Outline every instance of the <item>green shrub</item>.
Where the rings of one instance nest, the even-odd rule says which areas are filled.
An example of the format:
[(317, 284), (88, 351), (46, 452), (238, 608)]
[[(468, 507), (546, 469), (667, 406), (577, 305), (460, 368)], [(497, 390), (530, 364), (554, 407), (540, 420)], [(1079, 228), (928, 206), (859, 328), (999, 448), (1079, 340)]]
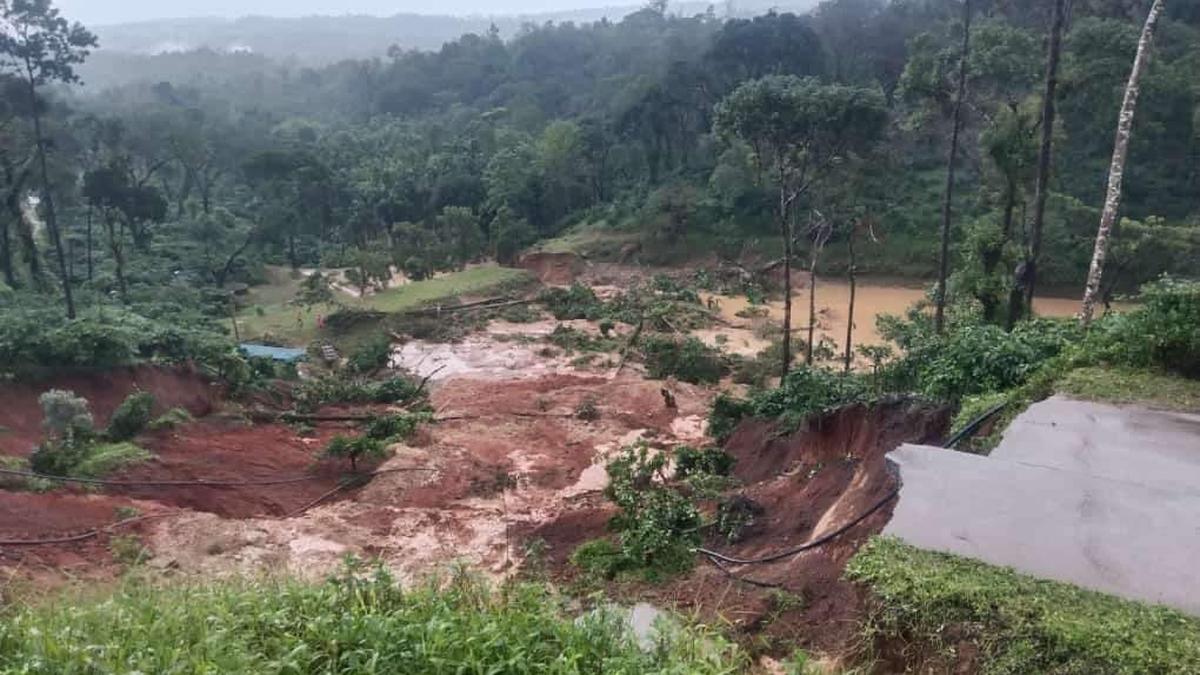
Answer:
[[(980, 650), (979, 663), (983, 673), (1200, 673), (1200, 620), (1161, 606), (1146, 605), (1060, 583), (1032, 578), (1008, 569), (950, 555), (919, 550), (889, 538), (873, 538), (847, 565), (846, 576), (867, 586), (878, 600), (875, 611), (866, 623), (867, 641), (900, 639), (915, 652), (954, 663), (954, 655), (968, 644)], [(913, 664), (914, 671), (941, 672), (935, 664)]]
[(604, 311), (604, 305), (597, 297), (591, 287), (577, 282), (573, 284), (568, 288), (552, 287), (545, 290), (538, 299), (557, 320), (585, 319), (594, 320), (601, 318)]
[(194, 421), (193, 416), (185, 409), (177, 407), (170, 409), (162, 415), (150, 422), (147, 428), (151, 430), (162, 430), (171, 429)]
[(513, 583), (500, 592), (465, 574), (402, 588), (385, 571), (351, 570), (317, 585), (288, 580), (237, 580), (185, 585), (146, 584), (132, 579), (98, 599), (94, 591), (8, 608), (0, 625), (0, 671), (54, 673), (292, 673), (303, 675), (382, 672), (427, 675), (443, 673), (690, 673), (710, 675), (740, 672), (750, 665), (745, 654), (713, 632), (691, 627), (661, 633), (653, 650), (641, 650), (626, 623), (613, 612), (599, 611), (580, 617), (571, 600), (542, 585)]
[(753, 406), (750, 401), (722, 392), (714, 400), (708, 415), (708, 431), (713, 438), (719, 441), (723, 441), (727, 439), (742, 420), (753, 413)]
[(952, 323), (944, 334), (938, 335), (925, 315), (915, 314), (906, 322), (890, 316), (880, 319), (881, 335), (896, 342), (902, 351), (900, 357), (883, 367), (883, 375), (890, 389), (915, 391), (938, 400), (956, 401), (966, 396), (1005, 390), (1022, 384), (1047, 361), (1083, 340), (1083, 333), (1074, 321), (1041, 319), (1019, 323), (1010, 333), (995, 325), (963, 321)]
[(356, 373), (369, 374), (388, 366), (390, 361), (392, 343), (388, 334), (380, 333), (362, 344), (350, 354), (347, 360), (348, 367)]
[(411, 438), (421, 424), (430, 422), (433, 418), (432, 414), (422, 412), (414, 413), (406, 412), (384, 416), (375, 417), (368, 424), (364, 435), (369, 438), (386, 442), (402, 441)]
[(86, 439), (92, 435), (94, 422), (86, 399), (75, 395), (73, 391), (50, 389), (39, 396), (39, 403), (43, 412), (43, 427), (51, 439), (69, 441), (77, 438)]
[(620, 510), (609, 524), (617, 533), (627, 568), (640, 570), (650, 579), (685, 571), (693, 565), (694, 550), (700, 541), (701, 515), (695, 504), (677, 489), (658, 480), (666, 464), (667, 456), (662, 453), (652, 453), (643, 445), (626, 447), (606, 468), (610, 481), (604, 493)]
[(379, 459), (387, 457), (388, 453), (387, 444), (385, 440), (365, 435), (353, 438), (342, 435), (337, 435), (328, 443), (322, 454), (326, 457), (338, 459), (348, 459), (351, 465), (351, 471), (357, 471), (358, 462), (362, 460)]
[(152, 410), (155, 404), (155, 397), (149, 392), (138, 391), (131, 394), (118, 406), (112, 414), (104, 434), (110, 441), (125, 441), (131, 439), (147, 427), (150, 421)]
[(1106, 318), (1095, 326), (1088, 342), (1089, 351), (1094, 351), (1100, 359), (1118, 365), (1161, 369), (1178, 373), (1188, 377), (1200, 378), (1200, 281), (1184, 281), (1166, 277), (1159, 281), (1143, 286), (1141, 294), (1142, 305), (1131, 312)]
[(742, 400), (723, 394), (714, 401), (709, 414), (709, 432), (715, 439), (725, 440), (745, 417), (757, 417), (780, 420), (785, 429), (794, 429), (814, 414), (849, 404), (867, 402), (875, 398), (868, 381), (859, 375), (832, 371), (817, 367), (798, 366), (791, 370), (778, 388), (754, 393), (748, 399)]
[(324, 405), (335, 403), (399, 403), (412, 401), (424, 392), (420, 390), (420, 382), (405, 376), (396, 376), (383, 380), (375, 381), (352, 377), (327, 376), (301, 382), (293, 391), (293, 397), (298, 409), (309, 411), (315, 410)]
[(706, 383), (710, 384), (717, 383), (726, 371), (726, 366), (720, 352), (708, 346), (698, 339), (690, 336), (682, 340), (661, 336), (651, 336), (643, 339), (641, 349), (649, 377), (656, 379), (674, 377), (682, 381), (697, 384)]
[(601, 580), (611, 580), (629, 567), (629, 562), (619, 546), (608, 539), (593, 539), (579, 545), (571, 555), (570, 562), (590, 577)]
[(702, 449), (698, 449), (688, 446), (678, 446), (675, 450), (675, 479), (683, 479), (700, 474), (719, 476), (729, 476), (735, 464), (735, 459), (729, 454), (719, 447), (709, 447)]
[(69, 469), (68, 474), (75, 477), (92, 478), (101, 478), (123, 467), (150, 459), (153, 455), (143, 448), (129, 442), (90, 443), (73, 466)]

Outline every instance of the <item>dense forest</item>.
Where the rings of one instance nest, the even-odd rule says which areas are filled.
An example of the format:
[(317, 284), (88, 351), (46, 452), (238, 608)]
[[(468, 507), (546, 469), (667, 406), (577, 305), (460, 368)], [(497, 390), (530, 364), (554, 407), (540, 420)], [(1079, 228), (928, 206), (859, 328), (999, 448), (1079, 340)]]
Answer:
[[(47, 318), (123, 306), (142, 319), (188, 315), (202, 323), (225, 315), (223, 286), (259, 280), (262, 263), (356, 267), (364, 277), (388, 275), (392, 264), (416, 279), (487, 257), (509, 262), (530, 245), (571, 232), (611, 233), (638, 240), (641, 262), (764, 261), (787, 256), (840, 274), (857, 237), (857, 271), (929, 279), (938, 273), (940, 230), (947, 224), (948, 299), (981, 303), (989, 320), (1010, 322), (1025, 311), (1016, 299), (1036, 286), (1082, 288), (1104, 199), (1114, 129), (1148, 1), (1085, 0), (1063, 3), (1061, 51), (1045, 191), (1037, 189), (1046, 53), (1056, 3), (992, 0), (826, 0), (808, 15), (772, 12), (746, 19), (677, 13), (660, 0), (619, 20), (527, 26), (507, 42), (497, 31), (465, 35), (431, 52), (404, 49), (318, 68), (283, 65), (258, 54), (200, 51), (159, 55), (171, 76), (100, 90), (75, 86), (96, 37), (42, 0), (4, 0), (0, 68), (5, 94), (0, 101), (0, 271), (6, 310)], [(1105, 299), (1166, 272), (1195, 273), (1200, 222), (1200, 4), (1167, 3), (1144, 77), (1102, 293)], [(798, 113), (782, 141), (779, 111), (793, 104)], [(1031, 229), (1039, 191), (1045, 203), (1044, 225)], [(957, 172), (947, 200), (947, 156)]]

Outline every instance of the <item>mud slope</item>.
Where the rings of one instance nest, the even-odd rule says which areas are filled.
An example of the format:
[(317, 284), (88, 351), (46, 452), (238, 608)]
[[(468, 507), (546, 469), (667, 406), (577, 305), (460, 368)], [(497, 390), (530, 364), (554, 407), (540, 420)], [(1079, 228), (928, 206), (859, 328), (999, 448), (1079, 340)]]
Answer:
[[(812, 421), (806, 429), (783, 435), (774, 423), (752, 420), (740, 425), (725, 447), (737, 460), (735, 475), (744, 486), (736, 492), (757, 501), (764, 509), (763, 517), (734, 545), (714, 537), (705, 545), (735, 558), (756, 558), (787, 549), (839, 528), (880, 503), (898, 486), (884, 455), (904, 442), (933, 442), (942, 437), (949, 425), (950, 410), (898, 400), (871, 406), (851, 406)], [(637, 587), (636, 596), (712, 618), (723, 617), (749, 636), (763, 636), (769, 648), (772, 639), (800, 640), (806, 646), (825, 653), (849, 652), (863, 606), (859, 592), (841, 577), (845, 564), (867, 538), (883, 529), (895, 504), (893, 500), (826, 546), (762, 565), (727, 566), (725, 571), (701, 562), (690, 575), (663, 586)], [(531, 538), (542, 538), (551, 544), (552, 564), (566, 577), (574, 573), (565, 559), (577, 544), (605, 534), (606, 511), (598, 504), (593, 510), (572, 512), (529, 533)], [(736, 577), (748, 579), (778, 588), (764, 588), (740, 581)], [(786, 597), (796, 598), (794, 605), (787, 605)]]
[(97, 426), (102, 427), (116, 407), (130, 394), (138, 390), (152, 393), (156, 400), (155, 414), (160, 414), (171, 408), (182, 407), (197, 417), (209, 414), (218, 403), (222, 395), (220, 388), (201, 375), (188, 370), (154, 366), (137, 366), (100, 370), (65, 371), (49, 376), (0, 384), (0, 429), (0, 454), (26, 456), (41, 439), (42, 414), (38, 398), (44, 392), (50, 389), (70, 390), (88, 400)]

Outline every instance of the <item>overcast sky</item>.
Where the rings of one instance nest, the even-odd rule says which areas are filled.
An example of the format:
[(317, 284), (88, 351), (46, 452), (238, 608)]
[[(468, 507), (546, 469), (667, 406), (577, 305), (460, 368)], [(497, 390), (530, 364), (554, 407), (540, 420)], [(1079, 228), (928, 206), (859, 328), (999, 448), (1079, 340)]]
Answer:
[(53, 0), (67, 18), (92, 25), (98, 25), (154, 19), (214, 16), (233, 18), (250, 14), (290, 17), (318, 14), (367, 14), (388, 16), (404, 12), (427, 14), (484, 14), (489, 15), (531, 13), (639, 4), (638, 0), (439, 0), (435, 2), (418, 0)]

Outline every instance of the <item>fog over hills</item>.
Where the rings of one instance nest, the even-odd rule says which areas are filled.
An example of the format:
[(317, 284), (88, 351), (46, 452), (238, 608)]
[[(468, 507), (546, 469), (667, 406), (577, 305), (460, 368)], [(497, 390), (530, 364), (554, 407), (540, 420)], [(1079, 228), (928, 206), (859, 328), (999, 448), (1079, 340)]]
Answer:
[[(481, 11), (457, 13), (454, 11), (479, 2), (438, 3), (443, 14), (410, 12), (385, 14), (382, 6), (398, 4), (375, 2), (378, 12), (296, 15), (296, 7), (304, 7), (306, 3), (290, 3), (288, 10), (260, 0), (239, 5), (256, 14), (234, 18), (219, 16), (221, 5), (213, 5), (211, 15), (177, 18), (164, 18), (122, 23), (88, 20), (108, 15), (93, 9), (73, 13), (70, 1), (62, 4), (66, 17), (83, 21), (100, 37), (100, 54), (116, 52), (143, 55), (204, 49), (220, 52), (249, 52), (277, 60), (292, 60), (307, 65), (320, 65), (344, 59), (383, 56), (393, 44), (408, 49), (434, 49), (466, 33), (484, 33), (494, 25), (503, 38), (512, 37), (524, 24), (569, 21), (578, 23), (607, 19), (615, 22), (642, 6), (634, 3), (574, 9), (570, 6), (597, 0), (560, 0), (523, 3), (527, 7), (567, 7), (551, 11), (523, 12)], [(718, 16), (758, 14), (774, 7), (782, 11), (806, 11), (816, 4), (815, 0), (738, 0), (729, 2), (689, 2), (669, 4), (668, 12), (689, 15), (711, 11)], [(130, 17), (129, 9), (114, 10), (112, 17)], [(170, 11), (187, 11), (172, 2)]]

